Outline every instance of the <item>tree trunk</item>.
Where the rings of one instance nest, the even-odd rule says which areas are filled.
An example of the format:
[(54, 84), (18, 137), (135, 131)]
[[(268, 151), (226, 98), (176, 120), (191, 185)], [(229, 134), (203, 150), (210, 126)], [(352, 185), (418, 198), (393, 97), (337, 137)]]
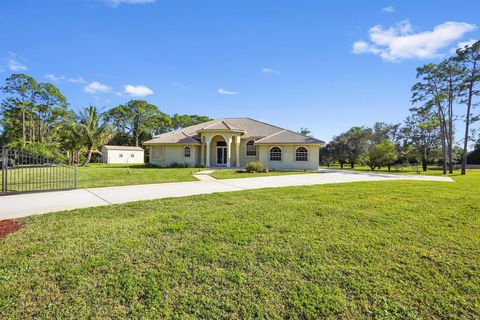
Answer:
[(451, 175), (453, 172), (453, 104), (452, 99), (454, 98), (450, 98), (449, 107), (448, 131), (448, 170)]
[(344, 167), (344, 163), (340, 163), (341, 169), (345, 168)]
[(22, 105), (22, 146), (25, 147), (26, 145), (26, 122), (25, 107), (26, 106)]
[(442, 153), (442, 157), (443, 159), (442, 164), (443, 174), (447, 174), (447, 154), (445, 138), (446, 137), (445, 130), (445, 125), (444, 118), (441, 113), (440, 107), (438, 107), (438, 114), (440, 122), (441, 143)]
[(391, 171), (391, 165), (389, 162), (387, 165), (388, 167), (388, 171)]
[(427, 170), (427, 162), (424, 158), (422, 161), (422, 169), (425, 173)]
[(88, 151), (86, 159), (82, 166), (86, 166), (84, 167), (88, 166), (88, 165), (90, 162), (93, 151), (94, 150), (89, 148)]
[(355, 163), (353, 162), (350, 163), (352, 169), (354, 169), (355, 165)]
[(471, 107), (473, 92), (473, 83), (470, 83), (469, 88), (467, 106), (466, 122), (465, 131), (464, 142), (463, 155), (461, 171), (461, 175), (465, 175), (466, 173), (467, 158), (469, 131), (470, 117)]

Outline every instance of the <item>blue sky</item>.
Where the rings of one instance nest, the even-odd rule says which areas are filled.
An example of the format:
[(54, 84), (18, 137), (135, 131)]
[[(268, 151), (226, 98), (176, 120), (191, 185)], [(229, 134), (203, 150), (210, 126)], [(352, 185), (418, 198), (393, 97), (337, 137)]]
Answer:
[(294, 130), (307, 126), (317, 138), (327, 140), (354, 125), (370, 125), (377, 120), (400, 123), (409, 113), (410, 88), (415, 80), (415, 68), (427, 62), (437, 62), (459, 43), (480, 38), (480, 1), (308, 1), (298, 0), (244, 1), (120, 0), (2, 0), (0, 6), (0, 77), (5, 78), (12, 72), (25, 72), (40, 81), (54, 82), (66, 96), (73, 108), (77, 110), (91, 103), (107, 109), (135, 98), (146, 99), (167, 113), (205, 114), (211, 117), (251, 117)]

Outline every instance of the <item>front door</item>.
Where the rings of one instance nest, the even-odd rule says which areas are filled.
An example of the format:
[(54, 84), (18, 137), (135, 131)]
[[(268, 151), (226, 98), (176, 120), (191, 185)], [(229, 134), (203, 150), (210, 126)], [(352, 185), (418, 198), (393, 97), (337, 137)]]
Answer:
[(227, 161), (227, 148), (223, 146), (219, 146), (218, 148), (217, 146), (217, 165), (226, 165)]

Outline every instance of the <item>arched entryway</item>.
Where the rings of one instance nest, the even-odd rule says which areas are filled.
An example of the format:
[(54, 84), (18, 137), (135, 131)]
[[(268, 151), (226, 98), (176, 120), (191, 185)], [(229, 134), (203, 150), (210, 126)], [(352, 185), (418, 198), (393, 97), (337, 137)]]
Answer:
[(224, 136), (220, 135), (216, 135), (211, 138), (210, 145), (210, 165), (213, 166), (223, 167), (227, 167), (228, 161), (228, 143)]
[(202, 162), (207, 167), (240, 167), (240, 140), (241, 134), (230, 132), (202, 132), (202, 155), (204, 155)]

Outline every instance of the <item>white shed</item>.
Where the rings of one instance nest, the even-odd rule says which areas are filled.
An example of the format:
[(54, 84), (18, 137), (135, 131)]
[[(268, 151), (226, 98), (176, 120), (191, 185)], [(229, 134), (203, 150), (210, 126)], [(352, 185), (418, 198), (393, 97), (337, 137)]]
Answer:
[(141, 147), (127, 146), (123, 146), (105, 145), (101, 148), (102, 158), (102, 162), (109, 164), (144, 164), (144, 151)]

